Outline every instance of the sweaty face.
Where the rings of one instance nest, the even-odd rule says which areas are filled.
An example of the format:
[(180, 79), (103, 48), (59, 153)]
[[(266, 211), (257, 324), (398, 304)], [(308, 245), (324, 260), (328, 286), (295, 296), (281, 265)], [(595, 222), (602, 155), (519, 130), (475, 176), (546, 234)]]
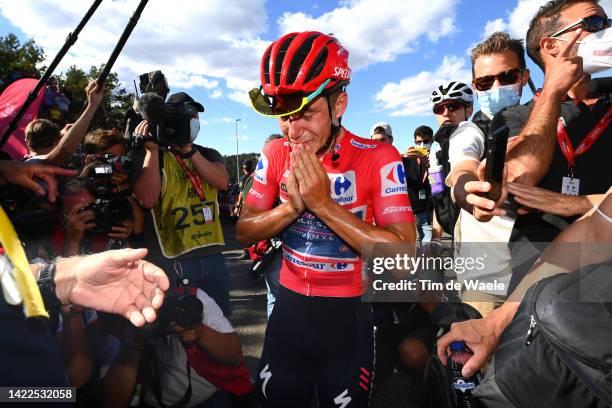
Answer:
[(304, 109), (296, 114), (279, 118), (279, 123), (282, 134), (288, 139), (292, 146), (302, 145), (310, 152), (315, 153), (326, 143), (331, 131), (331, 122), (326, 98), (318, 97)]

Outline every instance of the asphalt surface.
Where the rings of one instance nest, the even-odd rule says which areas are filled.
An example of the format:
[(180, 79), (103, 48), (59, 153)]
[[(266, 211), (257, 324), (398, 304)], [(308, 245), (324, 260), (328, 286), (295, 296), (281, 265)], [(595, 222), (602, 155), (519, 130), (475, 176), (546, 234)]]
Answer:
[[(241, 338), (246, 364), (251, 374), (252, 378), (256, 378), (257, 368), (263, 345), (267, 322), (266, 309), (267, 300), (265, 283), (254, 281), (248, 274), (251, 262), (238, 260), (242, 252), (242, 248), (235, 238), (235, 224), (229, 221), (223, 221), (223, 227), (226, 243), (224, 254), (228, 271), (230, 275), (230, 297), (233, 308), (233, 313), (230, 320)], [(419, 402), (422, 391), (418, 380), (401, 371), (391, 373), (372, 398), (371, 408), (414, 408), (422, 406)], [(379, 350), (377, 354), (378, 358), (389, 354)], [(316, 401), (311, 406), (316, 407)]]

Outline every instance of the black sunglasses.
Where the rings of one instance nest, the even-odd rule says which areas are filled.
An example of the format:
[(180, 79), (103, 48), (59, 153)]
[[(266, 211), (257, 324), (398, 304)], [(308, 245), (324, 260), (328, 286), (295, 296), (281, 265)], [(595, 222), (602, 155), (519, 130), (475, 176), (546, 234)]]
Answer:
[(495, 75), (489, 75), (480, 77), (473, 80), (474, 87), (479, 91), (486, 91), (490, 89), (493, 85), (496, 79), (498, 80), (501, 85), (508, 85), (515, 84), (518, 80), (523, 71), (521, 68), (514, 68), (500, 73)]
[(593, 33), (598, 32), (610, 27), (612, 24), (612, 20), (606, 17), (598, 15), (592, 15), (581, 19), (565, 27), (551, 35), (550, 37), (556, 37), (570, 30), (579, 26), (584, 30)]
[(441, 103), (437, 105), (434, 106), (433, 109), (434, 114), (440, 115), (444, 113), (445, 108), (449, 110), (449, 112), (453, 112), (457, 110), (459, 110), (466, 107), (467, 106), (463, 103), (458, 101), (452, 101), (445, 103)]

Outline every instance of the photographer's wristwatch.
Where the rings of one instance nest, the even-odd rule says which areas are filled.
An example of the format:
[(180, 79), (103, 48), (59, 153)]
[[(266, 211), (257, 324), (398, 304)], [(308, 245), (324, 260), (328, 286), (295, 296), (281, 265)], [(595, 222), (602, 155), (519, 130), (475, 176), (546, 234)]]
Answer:
[(55, 309), (60, 307), (61, 303), (56, 294), (56, 287), (54, 279), (55, 279), (56, 265), (54, 261), (41, 269), (37, 282), (46, 309), (49, 310)]

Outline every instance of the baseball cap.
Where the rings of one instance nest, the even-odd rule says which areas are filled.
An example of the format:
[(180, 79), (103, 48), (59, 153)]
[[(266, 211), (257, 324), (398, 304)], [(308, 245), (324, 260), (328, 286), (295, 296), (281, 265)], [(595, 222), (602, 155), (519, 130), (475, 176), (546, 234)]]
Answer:
[(198, 112), (204, 112), (204, 106), (197, 102), (185, 92), (179, 92), (174, 94), (173, 94), (168, 97), (167, 103), (182, 103), (180, 102), (188, 103), (192, 105), (196, 108)]
[[(370, 133), (370, 137), (374, 135), (377, 128), (382, 128), (384, 134), (391, 137), (393, 136), (391, 127), (388, 123), (384, 122), (378, 122), (371, 127)], [(380, 133), (382, 132), (378, 132), (376, 133)]]

